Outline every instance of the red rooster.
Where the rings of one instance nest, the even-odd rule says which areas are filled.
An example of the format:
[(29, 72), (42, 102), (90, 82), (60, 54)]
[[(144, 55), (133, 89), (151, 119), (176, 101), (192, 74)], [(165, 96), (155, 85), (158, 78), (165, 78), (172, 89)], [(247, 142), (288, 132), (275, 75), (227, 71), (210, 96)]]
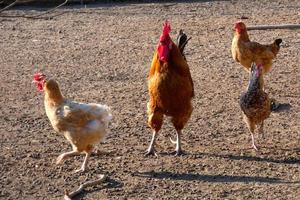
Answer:
[[(152, 140), (146, 153), (146, 155), (156, 155), (154, 147), (157, 134), (162, 127), (164, 115), (170, 116), (177, 133), (176, 148), (176, 155), (180, 155), (182, 153), (181, 144), (181, 138), (182, 130), (191, 116), (193, 109), (191, 101), (194, 96), (194, 92), (193, 83), (188, 65), (183, 54), (183, 49), (185, 45), (180, 48), (172, 40), (169, 35), (171, 28), (169, 23), (165, 20), (162, 33), (160, 37), (158, 46), (154, 53), (149, 75), (148, 83), (148, 87), (150, 99), (147, 105), (148, 109), (148, 125), (152, 128), (153, 132)], [(186, 37), (179, 37), (180, 44), (186, 44), (187, 40)], [(182, 39), (186, 41), (180, 41)]]

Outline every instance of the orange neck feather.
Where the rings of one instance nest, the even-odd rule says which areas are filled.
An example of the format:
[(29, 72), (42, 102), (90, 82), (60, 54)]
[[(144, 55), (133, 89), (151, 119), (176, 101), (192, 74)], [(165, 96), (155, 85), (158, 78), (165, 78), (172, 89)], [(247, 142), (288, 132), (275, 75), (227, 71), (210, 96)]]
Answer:
[(57, 106), (61, 104), (64, 100), (64, 99), (59, 89), (54, 91), (52, 91), (45, 89), (45, 101), (46, 101), (50, 104), (54, 106)]
[(237, 30), (235, 33), (239, 39), (243, 40), (244, 41), (250, 41), (248, 34), (246, 30), (242, 30), (241, 32), (237, 32)]

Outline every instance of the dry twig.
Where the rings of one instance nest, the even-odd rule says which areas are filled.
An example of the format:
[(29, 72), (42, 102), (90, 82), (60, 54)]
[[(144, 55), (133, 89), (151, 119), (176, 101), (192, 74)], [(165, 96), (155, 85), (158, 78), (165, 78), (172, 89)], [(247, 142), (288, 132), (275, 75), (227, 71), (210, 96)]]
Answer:
[(82, 184), (80, 186), (78, 189), (70, 193), (66, 191), (65, 192), (64, 199), (66, 200), (70, 200), (74, 197), (80, 193), (87, 187), (95, 186), (95, 185), (99, 184), (104, 181), (106, 180), (106, 176), (105, 175), (101, 175), (99, 178), (99, 179), (93, 181), (89, 181)]
[(0, 10), (0, 13), (6, 10), (15, 5), (15, 4), (19, 2), (19, 0), (17, 0), (7, 6)]
[(247, 30), (259, 30), (274, 29), (298, 29), (300, 28), (300, 24), (284, 24), (280, 25), (263, 25), (251, 26), (247, 27)]
[(67, 3), (68, 1), (69, 0), (64, 0), (66, 1), (61, 4), (55, 7), (44, 12), (40, 14), (31, 16), (33, 18), (37, 18), (41, 16), (49, 13), (61, 7)]
[[(66, 1), (61, 4), (40, 14), (34, 15), (29, 16), (31, 15), (3, 15), (1, 16), (0, 14), (0, 17), (19, 18), (17, 17), (23, 18), (36, 19), (40, 19), (43, 17), (40, 17), (54, 11), (55, 10), (61, 7), (67, 3), (68, 1), (69, 0), (64, 0)], [(16, 4), (20, 0), (16, 0), (15, 2), (11, 4), (0, 10), (0, 13), (5, 10), (11, 7)], [(54, 15), (57, 16), (59, 15)]]

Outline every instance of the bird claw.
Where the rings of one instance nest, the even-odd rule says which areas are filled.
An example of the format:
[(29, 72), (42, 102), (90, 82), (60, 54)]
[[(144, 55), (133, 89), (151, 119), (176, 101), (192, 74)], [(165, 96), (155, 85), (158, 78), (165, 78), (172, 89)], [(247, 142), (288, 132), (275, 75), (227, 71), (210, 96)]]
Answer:
[(176, 144), (177, 144), (177, 141), (174, 141), (170, 136), (169, 140), (170, 138), (171, 143)]
[(180, 156), (184, 155), (184, 152), (180, 149), (181, 150), (176, 150), (175, 155), (176, 156)]
[(59, 156), (58, 156), (56, 160), (56, 165), (57, 165), (61, 164), (64, 160), (64, 155), (63, 154)]
[(152, 149), (145, 151), (147, 152), (143, 155), (146, 156), (153, 156), (158, 157), (158, 156), (155, 151), (153, 147)]
[(72, 173), (74, 174), (82, 172), (85, 172), (87, 170), (85, 168), (81, 168), (76, 170)]
[(252, 144), (252, 147), (256, 150), (254, 151), (258, 151), (259, 150), (255, 144)]

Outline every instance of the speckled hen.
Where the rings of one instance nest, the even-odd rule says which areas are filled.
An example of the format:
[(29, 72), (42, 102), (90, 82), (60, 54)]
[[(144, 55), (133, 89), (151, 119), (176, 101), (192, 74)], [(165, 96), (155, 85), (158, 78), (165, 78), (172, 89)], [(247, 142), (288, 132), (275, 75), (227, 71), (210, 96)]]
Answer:
[(255, 129), (258, 124), (259, 126), (259, 132), (263, 137), (263, 132), (264, 120), (270, 116), (271, 110), (271, 102), (269, 98), (267, 93), (263, 89), (263, 66), (252, 63), (250, 74), (250, 79), (247, 91), (241, 95), (240, 100), (240, 106), (243, 112), (243, 118), (246, 123), (251, 134), (252, 140), (252, 146), (255, 150), (259, 150), (258, 149), (255, 143), (254, 134)]

